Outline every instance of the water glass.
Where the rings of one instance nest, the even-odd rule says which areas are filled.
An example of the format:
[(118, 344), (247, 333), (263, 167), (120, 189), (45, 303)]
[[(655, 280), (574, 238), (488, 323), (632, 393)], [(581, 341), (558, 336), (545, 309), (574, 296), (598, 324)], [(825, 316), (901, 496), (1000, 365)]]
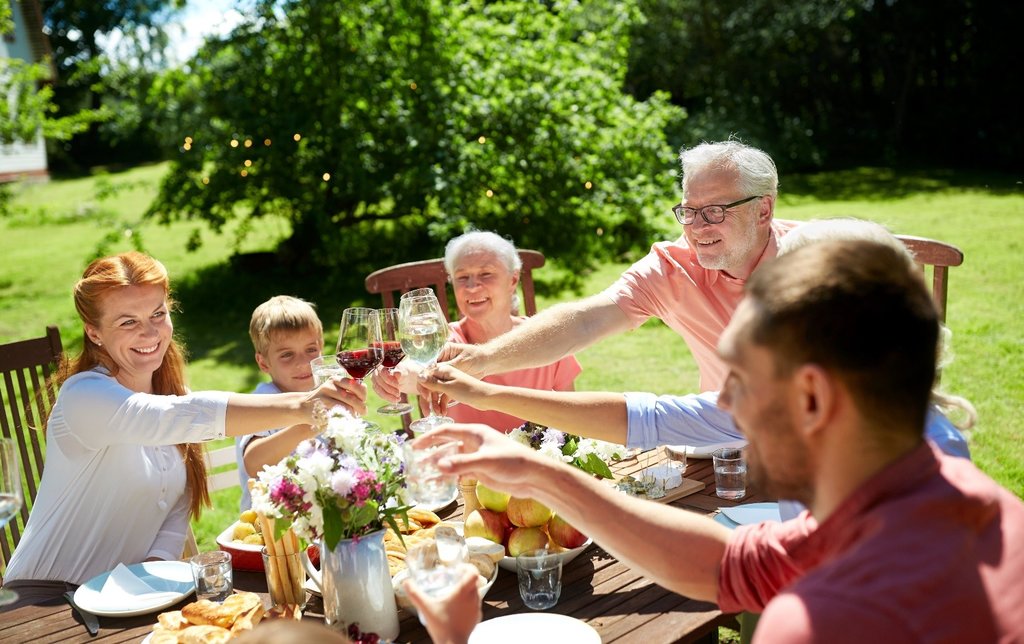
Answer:
[(326, 382), (331, 378), (335, 376), (340, 376), (347, 377), (349, 372), (339, 363), (336, 355), (321, 355), (310, 362), (314, 383), (318, 387)]
[(526, 551), (516, 557), (516, 565), (520, 595), (524, 603), (528, 608), (536, 610), (545, 610), (555, 606), (559, 600), (561, 589), (562, 559), (560, 555), (545, 549)]
[(459, 450), (459, 443), (455, 440), (423, 448), (414, 448), (409, 442), (404, 445), (406, 476), (406, 483), (409, 495), (414, 503), (431, 507), (444, 507), (458, 496), (458, 476), (441, 473), (437, 463), (443, 458), (457, 454)]
[(736, 448), (722, 448), (712, 452), (716, 487), (716, 495), (722, 499), (736, 500), (744, 497), (746, 492), (747, 466), (742, 449)]
[(261, 550), (270, 599), (274, 607), (298, 605), (300, 609), (304, 608), (306, 603), (306, 592), (304, 587), (306, 576), (302, 560), (303, 550), (286, 554), (282, 553), (270, 556), (265, 546)]
[(463, 577), (460, 565), (467, 560), (468, 550), (464, 538), (449, 527), (442, 526), (437, 529), (434, 541), (423, 542), (409, 548), (405, 560), (411, 578), (420, 591), (434, 598), (441, 598), (449, 594)]
[(217, 602), (222, 602), (233, 593), (233, 574), (230, 554), (219, 550), (197, 554), (190, 559), (191, 566), (196, 588), (196, 599), (205, 599)]

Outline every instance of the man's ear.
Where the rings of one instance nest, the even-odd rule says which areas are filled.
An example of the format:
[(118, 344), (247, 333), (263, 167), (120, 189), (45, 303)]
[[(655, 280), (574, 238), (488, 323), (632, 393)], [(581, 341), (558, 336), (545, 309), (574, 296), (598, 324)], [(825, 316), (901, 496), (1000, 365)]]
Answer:
[(760, 209), (758, 217), (758, 223), (770, 223), (773, 217), (775, 201), (775, 197), (771, 195), (765, 195), (760, 201)]
[(260, 369), (263, 373), (270, 373), (270, 367), (261, 353), (255, 352), (255, 358), (257, 363)]
[(827, 426), (835, 412), (836, 398), (836, 383), (831, 373), (817, 364), (806, 364), (797, 368), (793, 376), (795, 415), (798, 430), (807, 438), (819, 432)]

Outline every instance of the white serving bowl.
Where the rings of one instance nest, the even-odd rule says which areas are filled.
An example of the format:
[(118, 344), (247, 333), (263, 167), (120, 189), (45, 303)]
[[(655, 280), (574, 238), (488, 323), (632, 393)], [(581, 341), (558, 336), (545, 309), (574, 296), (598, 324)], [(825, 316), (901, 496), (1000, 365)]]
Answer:
[[(590, 537), (584, 544), (576, 548), (570, 549), (565, 549), (558, 552), (560, 556), (563, 567), (577, 557), (594, 542)], [(512, 572), (516, 572), (516, 557), (506, 556), (498, 563), (498, 567)]]

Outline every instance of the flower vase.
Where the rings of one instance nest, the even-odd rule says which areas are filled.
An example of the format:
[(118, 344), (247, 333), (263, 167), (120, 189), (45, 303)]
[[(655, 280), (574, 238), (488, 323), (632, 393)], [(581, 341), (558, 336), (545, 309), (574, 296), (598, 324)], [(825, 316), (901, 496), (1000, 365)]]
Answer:
[(392, 640), (398, 637), (400, 630), (394, 593), (384, 546), (385, 529), (361, 537), (340, 540), (334, 549), (321, 548), (322, 593), (326, 625), (343, 632), (354, 622), (363, 633), (375, 633), (382, 639)]

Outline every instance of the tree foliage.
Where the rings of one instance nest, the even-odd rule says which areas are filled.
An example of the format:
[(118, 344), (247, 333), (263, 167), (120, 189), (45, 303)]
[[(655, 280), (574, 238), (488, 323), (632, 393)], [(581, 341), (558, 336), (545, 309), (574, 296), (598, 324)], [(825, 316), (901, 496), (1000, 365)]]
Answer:
[(674, 142), (690, 145), (702, 139), (720, 139), (733, 133), (772, 152), (781, 166), (810, 169), (828, 164), (888, 164), (906, 162), (1019, 166), (1019, 150), (1024, 141), (1016, 113), (1019, 109), (1006, 93), (1014, 82), (1008, 72), (1022, 56), (1021, 40), (1015, 33), (1024, 13), (1022, 3), (966, 0), (640, 0), (647, 21), (634, 27), (628, 84), (639, 98), (657, 90), (671, 91), (673, 102), (689, 111), (686, 130), (674, 132)]
[(587, 264), (593, 259), (651, 242), (651, 216), (673, 199), (674, 155), (662, 134), (668, 122), (683, 117), (662, 92), (638, 102), (622, 92), (629, 27), (639, 16), (632, 2), (514, 2), (449, 4), (436, 0), (369, 0), (356, 4), (338, 2), (267, 2), (228, 38), (206, 44), (186, 70), (165, 76), (157, 90), (176, 105), (177, 127), (172, 130), (179, 151), (152, 211), (167, 219), (195, 216), (217, 228), (234, 219), (279, 212), (291, 220), (293, 233), (284, 250), (324, 265), (340, 264), (360, 270), (437, 254), (446, 240), (471, 225), (512, 236), (519, 245)]

